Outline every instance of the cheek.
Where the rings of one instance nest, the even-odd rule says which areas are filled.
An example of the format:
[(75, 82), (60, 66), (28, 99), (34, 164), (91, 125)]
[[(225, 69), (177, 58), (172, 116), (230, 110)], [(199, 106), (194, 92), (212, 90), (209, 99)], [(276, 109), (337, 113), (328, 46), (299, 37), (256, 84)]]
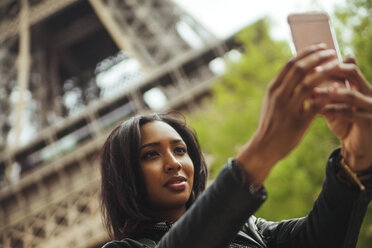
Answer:
[(147, 190), (151, 189), (153, 185), (157, 184), (159, 182), (161, 173), (159, 171), (156, 166), (150, 165), (152, 166), (145, 165), (143, 166), (141, 166), (144, 182), (146, 186)]
[(193, 186), (194, 174), (194, 166), (192, 161), (190, 157), (185, 165), (184, 169), (187, 174), (188, 178), (189, 178), (191, 187)]
[(192, 166), (190, 166), (189, 171), (190, 176), (193, 180), (194, 176), (194, 167)]

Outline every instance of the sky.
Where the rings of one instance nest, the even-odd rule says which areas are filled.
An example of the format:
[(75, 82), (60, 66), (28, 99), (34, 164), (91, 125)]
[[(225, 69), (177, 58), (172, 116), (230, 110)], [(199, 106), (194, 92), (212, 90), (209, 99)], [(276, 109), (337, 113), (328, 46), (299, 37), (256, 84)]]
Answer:
[(253, 22), (261, 17), (268, 16), (273, 20), (273, 24), (272, 34), (275, 38), (283, 40), (290, 40), (290, 32), (287, 23), (287, 17), (289, 13), (310, 11), (315, 10), (320, 10), (328, 12), (332, 18), (333, 7), (336, 5), (340, 6), (344, 5), (345, 0), (254, 0), (256, 1), (248, 0), (172, 0), (178, 4), (218, 37), (223, 38), (227, 37), (249, 24)]

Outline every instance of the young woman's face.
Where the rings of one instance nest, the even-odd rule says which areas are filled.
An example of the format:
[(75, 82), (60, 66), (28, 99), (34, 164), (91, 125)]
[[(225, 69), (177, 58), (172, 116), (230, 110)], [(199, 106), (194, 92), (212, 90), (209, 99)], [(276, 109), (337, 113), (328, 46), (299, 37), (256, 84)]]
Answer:
[(149, 203), (158, 210), (163, 211), (181, 209), (185, 210), (185, 205), (189, 198), (192, 191), (193, 184), (194, 168), (192, 161), (188, 153), (186, 144), (176, 130), (166, 123), (161, 121), (154, 121), (144, 124), (141, 128), (140, 163), (144, 177), (149, 199)]

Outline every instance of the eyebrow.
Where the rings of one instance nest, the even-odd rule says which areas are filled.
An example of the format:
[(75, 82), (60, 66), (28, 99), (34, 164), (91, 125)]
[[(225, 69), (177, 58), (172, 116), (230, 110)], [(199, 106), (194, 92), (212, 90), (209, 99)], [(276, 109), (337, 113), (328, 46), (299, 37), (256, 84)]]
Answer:
[[(148, 143), (141, 146), (140, 147), (139, 149), (141, 150), (147, 147), (158, 146), (160, 146), (160, 142), (150, 142), (152, 143)], [(171, 144), (182, 143), (186, 143), (181, 139), (175, 139), (177, 140), (173, 140), (172, 139)]]

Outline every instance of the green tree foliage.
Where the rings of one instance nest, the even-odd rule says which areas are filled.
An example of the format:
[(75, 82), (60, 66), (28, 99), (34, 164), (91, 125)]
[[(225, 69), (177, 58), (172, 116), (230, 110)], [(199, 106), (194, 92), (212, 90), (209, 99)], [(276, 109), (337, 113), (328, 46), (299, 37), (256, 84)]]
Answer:
[[(236, 62), (230, 61), (227, 66), (227, 71), (219, 82), (214, 85), (213, 90), (214, 95), (212, 99), (206, 101), (201, 109), (193, 113), (188, 117), (189, 123), (197, 132), (204, 152), (211, 158), (210, 170), (212, 180), (217, 174), (221, 167), (229, 157), (235, 156), (244, 143), (248, 141), (257, 127), (259, 118), (261, 104), (267, 86), (291, 56), (289, 47), (287, 43), (273, 40), (269, 34), (269, 19), (261, 19), (248, 27), (237, 35), (237, 40), (243, 44), (245, 49), (240, 60)], [(303, 216), (309, 212), (320, 190), (325, 173), (325, 165), (330, 152), (338, 146), (338, 141), (329, 131), (324, 120), (319, 117), (314, 122), (300, 144), (289, 156), (284, 159), (274, 168), (265, 184), (269, 194), (268, 200), (255, 215), (274, 221)]]
[(341, 46), (350, 47), (358, 62), (360, 68), (370, 83), (372, 82), (372, 38), (372, 0), (346, 0), (346, 6), (338, 7), (335, 13), (339, 21), (338, 24), (337, 29)]

